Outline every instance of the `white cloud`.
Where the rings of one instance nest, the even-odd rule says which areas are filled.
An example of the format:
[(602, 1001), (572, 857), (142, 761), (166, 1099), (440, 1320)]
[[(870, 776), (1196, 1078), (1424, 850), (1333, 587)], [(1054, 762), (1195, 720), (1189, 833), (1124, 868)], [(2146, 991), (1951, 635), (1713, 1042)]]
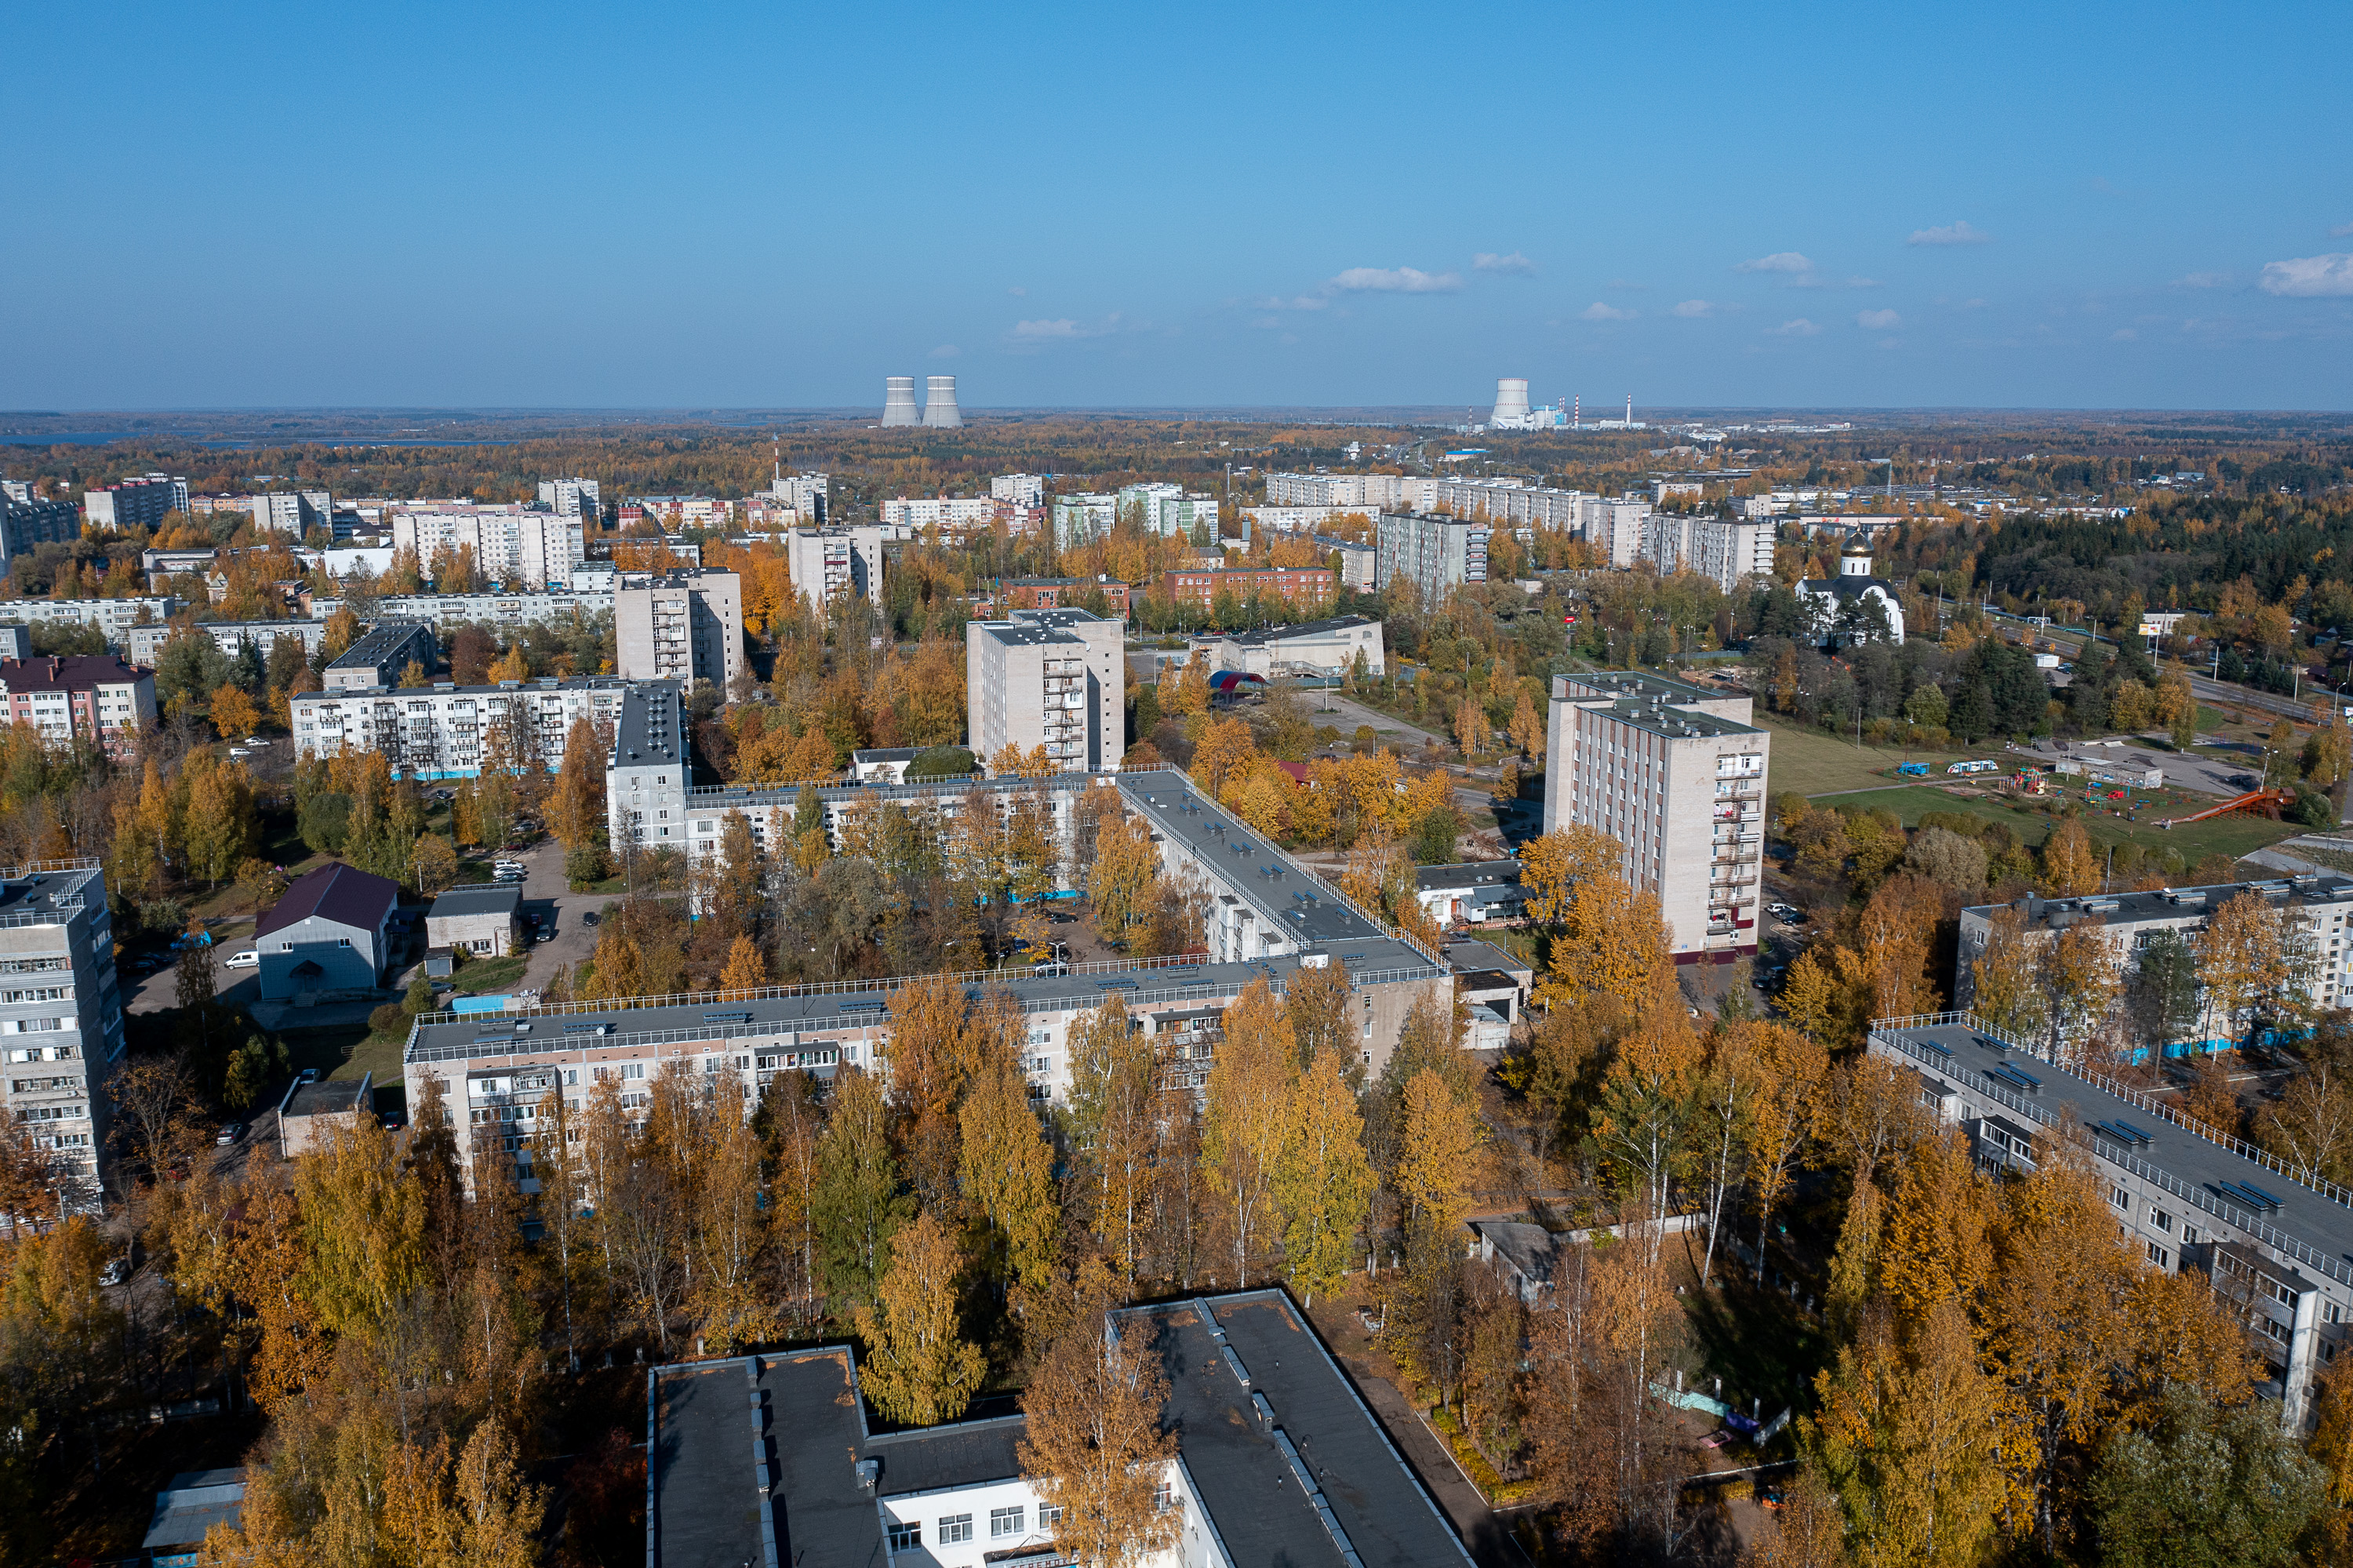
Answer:
[(1070, 338), (1083, 335), (1082, 330), (1075, 321), (1066, 318), (1052, 320), (1027, 320), (1017, 323), (1011, 335), (1024, 339)]
[(2200, 289), (2222, 287), (2228, 284), (2231, 280), (2231, 273), (2216, 271), (2202, 271), (2188, 274), (2175, 281), (2178, 286)]
[(1804, 318), (1798, 318), (1786, 322), (1778, 327), (1767, 329), (1769, 334), (1789, 336), (1808, 336), (1819, 334), (1822, 329), (1818, 323)]
[(1842, 280), (1823, 278), (1814, 273), (1804, 273), (1792, 278), (1790, 286), (1796, 288), (1819, 289), (1835, 289), (1839, 288), (1862, 289), (1881, 287), (1880, 281), (1860, 276), (1852, 276)]
[(2266, 263), (2258, 283), (2263, 291), (2283, 297), (2353, 296), (2353, 254), (2338, 253)]
[(1016, 297), (1026, 297), (1027, 291), (1026, 288), (1021, 286), (1012, 286), (1007, 291), (1009, 295)]
[(1329, 301), (1322, 297), (1303, 295), (1286, 300), (1279, 297), (1263, 298), (1257, 302), (1257, 308), (1272, 311), (1287, 310), (1319, 311), (1328, 308)]
[(1522, 253), (1515, 251), (1507, 254), (1478, 253), (1473, 256), (1473, 270), (1494, 272), (1527, 274), (1535, 271), (1535, 264)]
[(1682, 302), (1672, 307), (1672, 314), (1684, 318), (1703, 318), (1712, 316), (1717, 308), (1713, 302), (1704, 300), (1694, 299)]
[(2111, 341), (2126, 342), (2137, 340), (2138, 334), (2137, 330), (2128, 327), (2117, 329), (2110, 334)]
[(1358, 267), (1344, 270), (1330, 281), (1327, 288), (1345, 291), (1375, 291), (1419, 293), (1458, 291), (1462, 284), (1458, 273), (1431, 273), (1409, 267), (1388, 269)]
[(1736, 264), (1735, 270), (1751, 272), (1804, 273), (1811, 271), (1814, 264), (1802, 254), (1791, 250), (1771, 254)]
[(2332, 238), (2342, 238), (2353, 236), (2353, 223), (2345, 223), (2332, 228), (2328, 232)]
[(1913, 232), (1905, 243), (1915, 247), (1947, 247), (1978, 245), (1990, 242), (1992, 237), (1975, 228), (1964, 219), (1949, 225), (1923, 228)]
[(1901, 318), (1898, 313), (1891, 309), (1861, 312), (1855, 319), (1859, 326), (1875, 331), (1891, 329), (1900, 324)]
[(937, 346), (930, 352), (930, 357), (942, 359), (957, 357), (960, 354), (960, 348), (952, 343)]
[(1620, 321), (1633, 319), (1637, 313), (1628, 310), (1621, 310), (1600, 302), (1595, 302), (1579, 313), (1580, 319), (1590, 321)]

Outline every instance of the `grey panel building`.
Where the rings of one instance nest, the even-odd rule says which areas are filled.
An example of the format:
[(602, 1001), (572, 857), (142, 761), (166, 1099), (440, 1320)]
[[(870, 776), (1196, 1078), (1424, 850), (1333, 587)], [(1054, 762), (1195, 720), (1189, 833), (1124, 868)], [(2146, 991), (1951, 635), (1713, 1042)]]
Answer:
[(1458, 587), (1487, 580), (1487, 546), (1493, 531), (1486, 523), (1435, 514), (1384, 512), (1378, 516), (1374, 590), (1384, 590), (1397, 576), (1402, 575), (1419, 589), (1426, 604), (1435, 607)]
[(0, 494), (0, 562), (5, 562), (41, 543), (69, 543), (79, 539), (81, 520), (79, 511), (70, 501), (33, 498), (29, 492), (24, 500)]
[(95, 1209), (111, 1160), (107, 1139), (111, 1107), (103, 1084), (124, 1048), (122, 1012), (104, 883), (97, 860), (39, 863), (0, 874), (0, 1116), (22, 1127), (43, 1153), (56, 1160), (64, 1172), (63, 1191), (70, 1207)]
[(1006, 620), (966, 623), (968, 744), (985, 766), (1009, 744), (1024, 753), (1040, 745), (1060, 770), (1077, 772), (1116, 765), (1124, 752), (1124, 686), (1121, 664), (1124, 623), (1074, 609), (1012, 611)]
[(432, 628), (417, 621), (385, 621), (369, 631), (329, 664), (322, 678), (326, 691), (396, 686), (408, 664), (415, 662), (429, 673), (438, 662), (438, 649)]
[(430, 947), (458, 948), (480, 957), (503, 957), (519, 947), (522, 929), (522, 888), (515, 884), (455, 887), (438, 897), (429, 908), (426, 923), (427, 939)]
[(618, 675), (627, 680), (674, 680), (688, 685), (708, 681), (725, 688), (744, 667), (741, 580), (736, 573), (717, 568), (677, 568), (664, 575), (623, 573), (613, 600)]
[(395, 882), (332, 862), (299, 878), (257, 925), (260, 995), (268, 1000), (284, 1000), (302, 993), (376, 990), (389, 958), (389, 927), (399, 892)]

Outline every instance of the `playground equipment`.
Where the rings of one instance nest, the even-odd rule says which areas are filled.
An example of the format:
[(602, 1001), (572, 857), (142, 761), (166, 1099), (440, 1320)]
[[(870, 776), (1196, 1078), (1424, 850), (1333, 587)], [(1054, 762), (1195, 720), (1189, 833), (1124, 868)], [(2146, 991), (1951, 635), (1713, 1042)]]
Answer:
[(2257, 789), (2229, 799), (2214, 806), (2190, 815), (2164, 821), (2160, 825), (2167, 828), (2236, 813), (2262, 814), (2277, 821), (2284, 808), (2295, 805), (2296, 796), (2295, 790), (2281, 789)]

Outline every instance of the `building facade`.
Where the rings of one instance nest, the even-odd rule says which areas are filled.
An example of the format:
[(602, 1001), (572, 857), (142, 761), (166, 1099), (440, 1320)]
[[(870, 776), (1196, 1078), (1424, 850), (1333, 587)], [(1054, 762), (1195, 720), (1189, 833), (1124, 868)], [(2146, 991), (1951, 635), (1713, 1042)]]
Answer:
[(674, 680), (689, 685), (710, 681), (725, 690), (744, 667), (741, 580), (737, 573), (715, 568), (677, 568), (664, 574), (623, 573), (614, 601), (617, 673), (624, 680)]
[(125, 656), (134, 664), (153, 668), (164, 645), (185, 630), (208, 636), (223, 652), (234, 656), (248, 642), (266, 659), (279, 639), (291, 637), (302, 645), (307, 654), (315, 653), (323, 642), (328, 630), (322, 619), (248, 621), (201, 621), (187, 625), (166, 623), (132, 627), (124, 639)]
[(1099, 492), (1055, 495), (1051, 508), (1054, 545), (1059, 551), (1071, 549), (1110, 535), (1116, 523), (1119, 501), (1117, 496)]
[(953, 533), (988, 527), (1008, 507), (991, 497), (937, 497), (928, 498), (902, 497), (884, 500), (879, 503), (879, 521), (882, 526), (914, 531), (935, 527)]
[(259, 532), (283, 534), (300, 540), (314, 527), (332, 531), (333, 509), (330, 493), (322, 491), (258, 493), (251, 498), (254, 527)]
[(1653, 512), (1642, 521), (1641, 559), (1661, 576), (1689, 570), (1709, 579), (1725, 593), (1734, 593), (1745, 582), (1773, 577), (1776, 524), (1770, 520)]
[(1163, 588), (1173, 603), (1206, 609), (1211, 608), (1220, 595), (1229, 595), (1238, 603), (1278, 594), (1288, 606), (1329, 606), (1337, 592), (1337, 575), (1328, 567), (1284, 568), (1211, 568), (1170, 570), (1163, 574)]
[(461, 687), (448, 682), (408, 690), (382, 687), (312, 692), (290, 699), (297, 755), (332, 757), (351, 751), (377, 751), (385, 756), (396, 775), (427, 779), (478, 777), (493, 732), (501, 728), (510, 755), (535, 755), (549, 770), (560, 768), (575, 722), (586, 718), (607, 737), (617, 724), (628, 683), (610, 677), (561, 680), (545, 676), (527, 682)]
[(105, 887), (99, 861), (84, 859), (35, 864), (0, 874), (0, 1115), (26, 1132), (38, 1150), (58, 1163), (68, 1207), (95, 1213), (111, 1162), (108, 1139), (112, 1107), (104, 1084), (124, 1051), (122, 1011)]
[(510, 883), (453, 888), (438, 896), (429, 907), (425, 923), (428, 948), (459, 949), (478, 957), (499, 958), (516, 950), (522, 940), (522, 887)]
[(1381, 591), (1401, 575), (1434, 607), (1459, 587), (1487, 580), (1487, 546), (1492, 532), (1488, 524), (1445, 514), (1382, 513), (1377, 522), (1376, 591)]
[[(530, 624), (562, 624), (577, 622), (615, 609), (615, 596), (611, 588), (527, 594), (386, 595), (375, 600), (375, 614), (381, 618), (417, 621), (445, 630), (470, 622), (499, 628), (517, 628)], [(342, 605), (340, 600), (313, 600), (313, 616), (322, 620)]]
[(565, 479), (540, 482), (537, 488), (540, 504), (559, 516), (601, 519), (601, 482), (593, 479), (573, 477)]
[(1599, 829), (1625, 846), (1624, 874), (1634, 889), (1657, 896), (1677, 962), (1730, 961), (1757, 953), (1769, 732), (1752, 726), (1749, 696), (1720, 694), (1643, 673), (1554, 676), (1549, 705), (1545, 830), (1578, 822)]
[(1293, 625), (1271, 627), (1247, 632), (1196, 636), (1191, 646), (1206, 654), (1211, 671), (1233, 670), (1271, 678), (1279, 675), (1329, 676), (1350, 673), (1361, 653), (1366, 673), (1377, 677), (1386, 673), (1382, 622), (1359, 615), (1351, 615)]
[(1130, 585), (1103, 577), (1091, 578), (1060, 577), (1021, 577), (1004, 582), (1000, 594), (1001, 608), (1031, 609), (1071, 607), (1083, 608), (1082, 600), (1100, 592), (1109, 615), (1125, 620), (1130, 609)]
[(1804, 579), (1794, 585), (1800, 602), (1812, 614), (1817, 638), (1826, 644), (1843, 647), (1865, 641), (1886, 641), (1901, 645), (1905, 637), (1905, 620), (1899, 592), (1893, 583), (1872, 575), (1873, 558), (1866, 545), (1850, 545), (1840, 557), (1840, 576), (1827, 579)]
[(478, 571), (494, 581), (529, 590), (571, 588), (572, 572), (586, 556), (583, 518), (537, 511), (518, 504), (400, 509), (393, 514), (393, 546), (413, 550), (421, 569), (431, 573), (437, 559), (453, 555), (460, 546), (471, 547)]
[(1124, 752), (1124, 684), (1121, 668), (1123, 623), (1074, 609), (1011, 611), (1006, 620), (966, 623), (968, 745), (985, 765), (1008, 744), (1025, 753), (1040, 745), (1063, 770), (1077, 771), (1115, 765)]
[(1035, 508), (1043, 504), (1046, 480), (1043, 476), (1023, 473), (991, 477), (990, 494), (992, 499), (1022, 508)]
[(397, 884), (339, 863), (331, 863), (299, 877), (255, 926), (260, 996), (269, 1000), (284, 1000), (309, 993), (376, 990), (390, 959), (390, 923), (397, 900)]
[(0, 564), (42, 543), (71, 543), (80, 538), (81, 514), (70, 501), (44, 499), (33, 496), (28, 490), (25, 497), (0, 496)]
[(136, 527), (156, 528), (167, 514), (175, 510), (185, 514), (189, 499), (185, 478), (152, 473), (141, 479), (125, 481), (114, 485), (85, 490), (83, 507), (85, 517), (91, 526), (126, 530)]
[(60, 600), (53, 599), (0, 600), (0, 621), (31, 625), (55, 623), (99, 627), (110, 648), (121, 650), (132, 626), (164, 621), (184, 608), (183, 601), (174, 597), (156, 597)]
[(322, 679), (328, 692), (396, 686), (412, 662), (429, 674), (437, 666), (438, 652), (432, 629), (419, 622), (385, 620), (374, 627), (328, 664)]
[(884, 567), (882, 528), (878, 526), (796, 528), (787, 535), (787, 567), (793, 588), (820, 608), (845, 595), (881, 603)]
[(99, 746), (117, 759), (130, 756), (140, 732), (153, 726), (156, 715), (153, 673), (110, 654), (0, 660), (0, 702), (5, 702), (10, 722), (30, 725), (50, 746), (68, 747), (77, 741)]

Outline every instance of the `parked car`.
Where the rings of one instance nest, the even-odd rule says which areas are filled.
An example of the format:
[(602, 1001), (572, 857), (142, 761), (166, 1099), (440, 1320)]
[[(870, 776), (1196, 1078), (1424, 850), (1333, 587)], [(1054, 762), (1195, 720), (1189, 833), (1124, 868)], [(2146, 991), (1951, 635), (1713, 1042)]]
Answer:
[(216, 1146), (231, 1146), (241, 1140), (247, 1130), (246, 1125), (239, 1122), (232, 1122), (223, 1127), (218, 1133), (216, 1140)]
[(223, 961), (224, 967), (234, 969), (259, 968), (259, 950), (248, 948), (231, 953)]
[(391, 1116), (382, 1118), (382, 1126), (385, 1130), (389, 1131), (398, 1130), (403, 1125), (401, 1118), (397, 1116)]
[(132, 1270), (132, 1261), (127, 1254), (111, 1258), (104, 1266), (100, 1277), (100, 1284), (106, 1286), (120, 1285), (127, 1279)]
[(583, 912), (579, 917), (584, 926), (592, 927), (598, 925), (599, 917), (596, 912)]
[(533, 939), (540, 943), (546, 943), (554, 940), (556, 933), (553, 927), (544, 927), (538, 930)]
[(297, 1083), (304, 1085), (314, 1084), (320, 1080), (320, 1071), (315, 1068), (306, 1068), (298, 1073)]
[(227, 754), (229, 758), (234, 759), (242, 758), (251, 756), (250, 748), (240, 746), (230, 747)]
[(528, 924), (533, 927), (537, 927), (543, 924), (545, 918), (542, 912), (534, 911), (527, 914), (526, 918)]

